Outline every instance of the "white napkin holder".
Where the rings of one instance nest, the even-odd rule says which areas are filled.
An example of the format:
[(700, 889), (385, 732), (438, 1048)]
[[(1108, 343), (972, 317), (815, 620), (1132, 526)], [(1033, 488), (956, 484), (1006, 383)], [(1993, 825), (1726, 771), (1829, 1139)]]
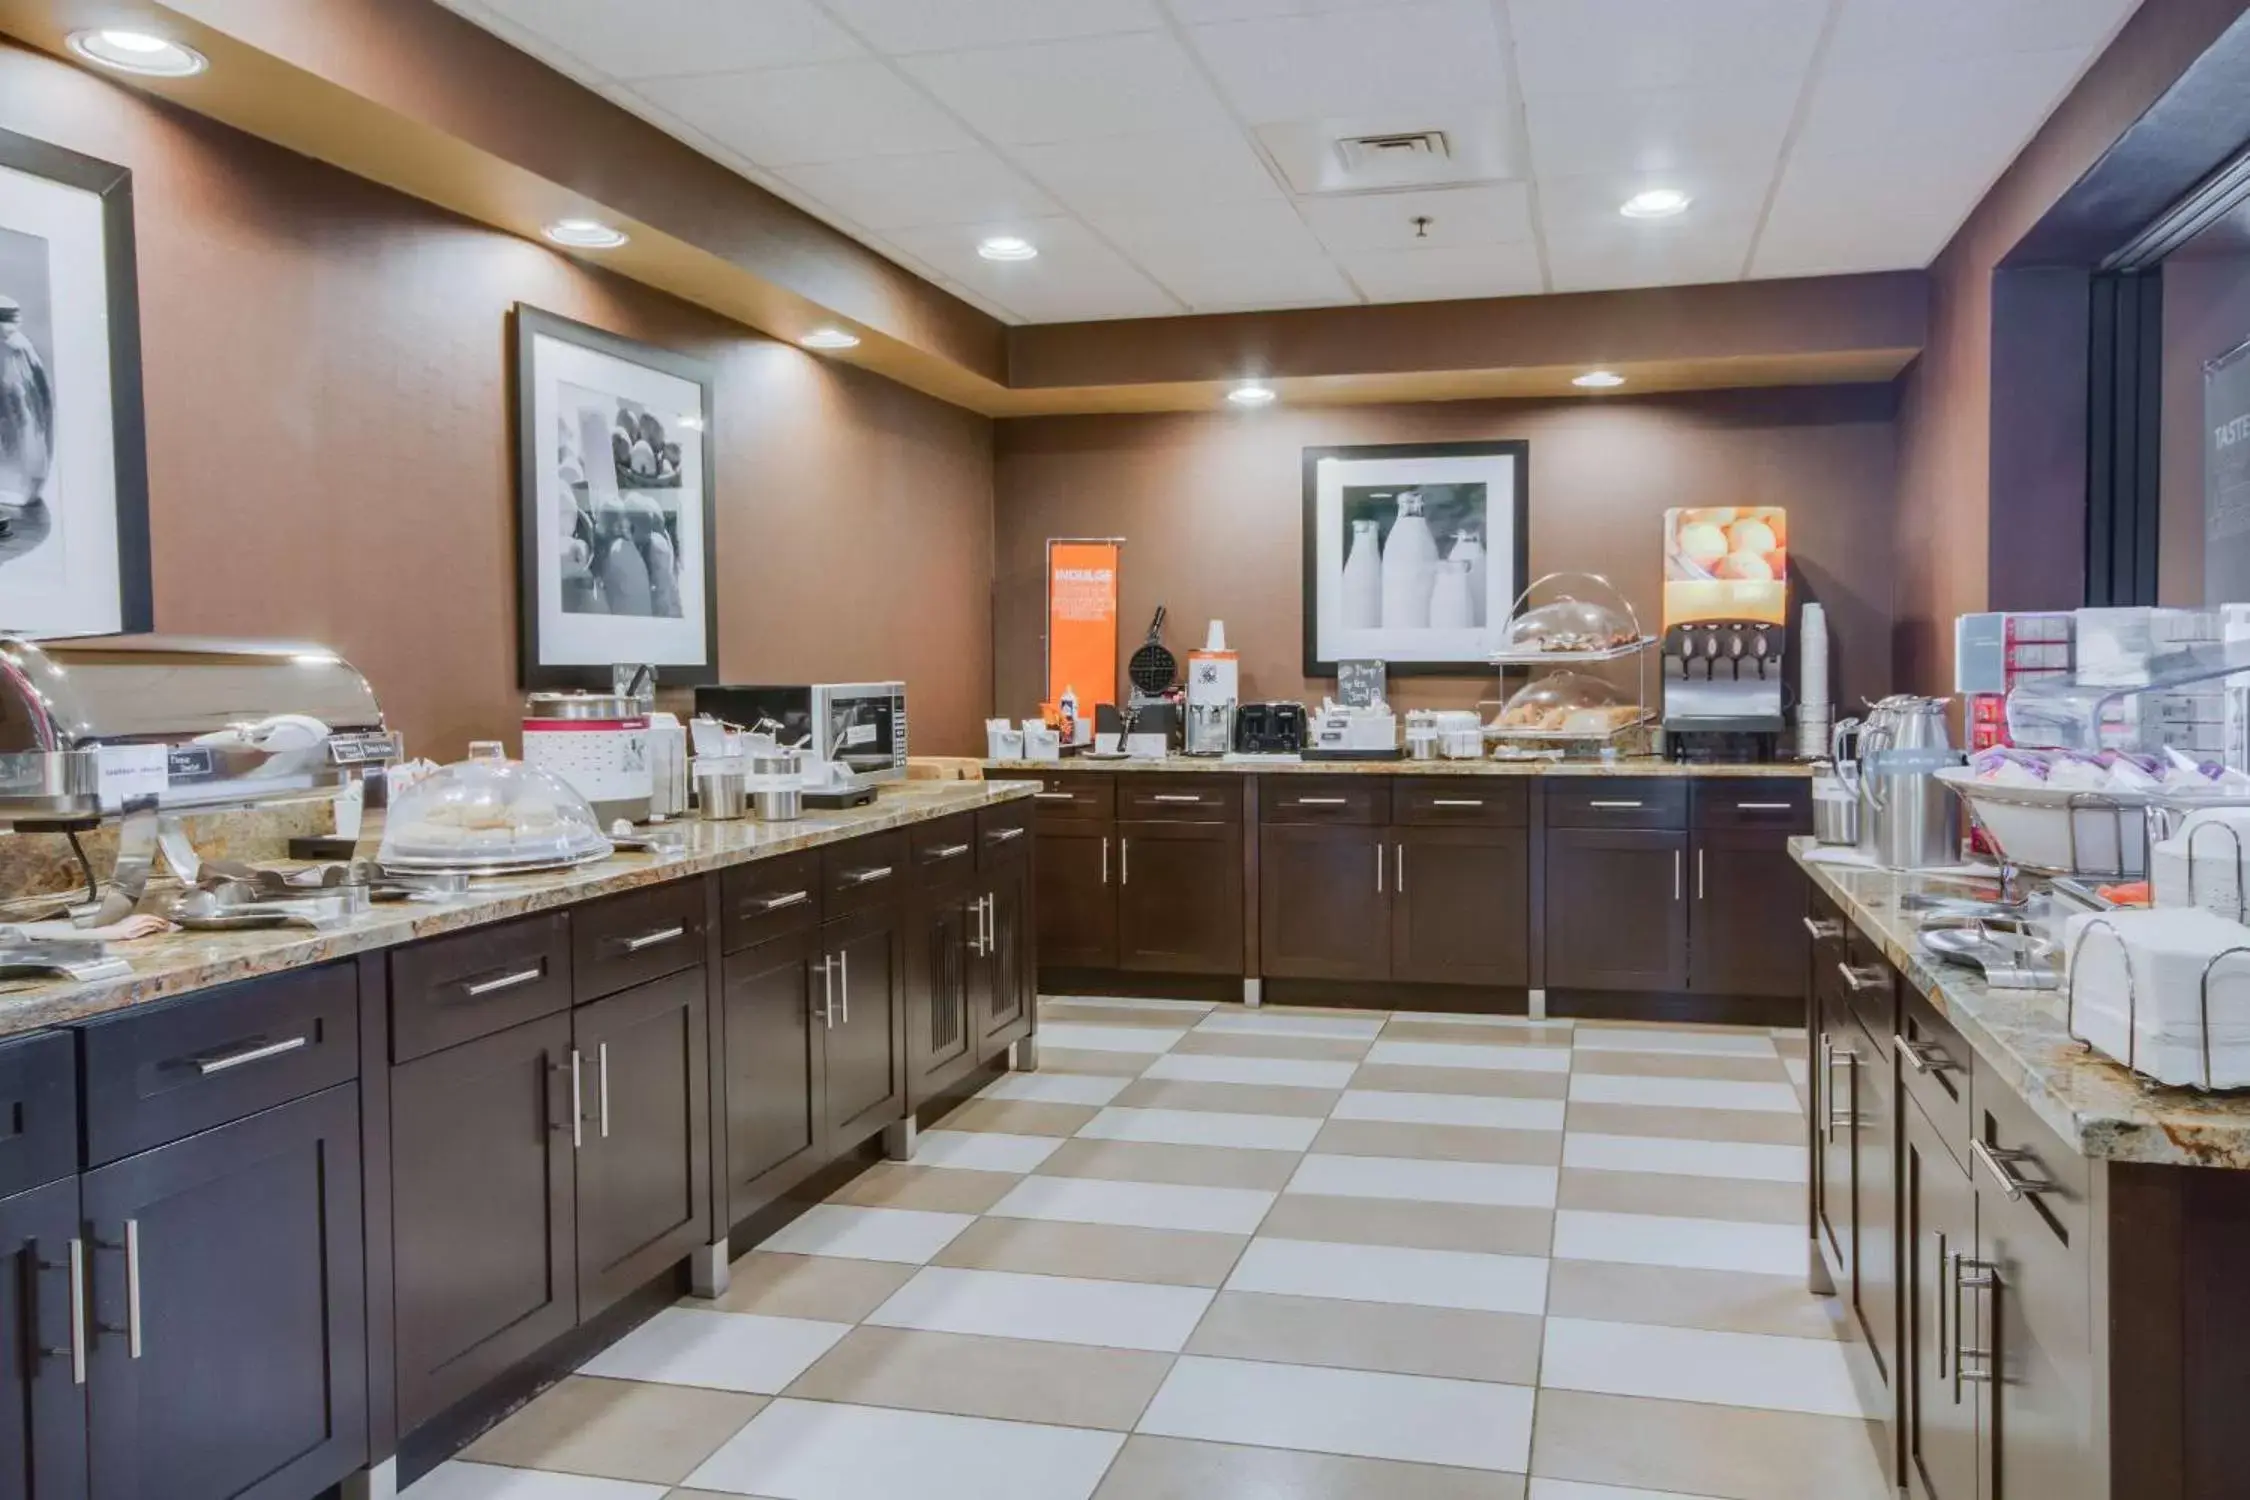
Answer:
[(1024, 758), (1025, 736), (1023, 731), (1010, 725), (1006, 719), (992, 719), (986, 721), (988, 741), (988, 758), (996, 760), (1019, 760)]
[(1024, 721), (1020, 732), (1024, 759), (1031, 761), (1056, 762), (1061, 758), (1061, 732), (1032, 721)]
[(2250, 928), (2197, 907), (2091, 912), (2071, 918), (2064, 928), (2066, 1023), (2071, 1035), (2133, 1071), (2170, 1086), (2220, 1090), (2250, 1086)]

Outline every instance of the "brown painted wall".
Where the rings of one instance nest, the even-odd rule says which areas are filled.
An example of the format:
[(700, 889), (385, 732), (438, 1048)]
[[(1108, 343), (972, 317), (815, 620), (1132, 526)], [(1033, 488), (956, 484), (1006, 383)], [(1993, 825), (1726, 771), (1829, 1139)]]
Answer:
[(2204, 363), (2250, 340), (2250, 251), (2238, 243), (2212, 251), (2193, 250), (2170, 258), (2163, 267), (2164, 334), (2161, 410), (2159, 598), (2167, 605), (2239, 602), (2204, 599)]
[(992, 428), (987, 420), (759, 336), (710, 314), (134, 94), (40, 55), (0, 43), (0, 126), (127, 166), (135, 172), (158, 629), (169, 632), (303, 637), (335, 646), (370, 676), (392, 720), (419, 753), (456, 757), (469, 737), (511, 729), (518, 717), (507, 313), (518, 300), (717, 363), (720, 667), (731, 678), (788, 681), (904, 676), (915, 699), (917, 749), (937, 753), (975, 750), (990, 695)]
[[(1645, 623), (1659, 620), (1660, 514), (1670, 505), (1782, 504), (1790, 508), (1793, 553), (1805, 585), (1828, 606), (1841, 653), (1837, 687), (1847, 701), (1888, 690), (1892, 584), (1893, 394), (1890, 388), (1858, 386), (1556, 402), (1467, 402), (1233, 413), (1027, 418), (997, 424), (997, 711), (1020, 718), (1043, 696), (1043, 548), (1048, 537), (1122, 535), (1123, 652), (1133, 649), (1157, 603), (1170, 607), (1174, 649), (1200, 644), (1207, 619), (1219, 615), (1242, 658), (1244, 698), (1318, 698), (1333, 685), (1302, 677), (1301, 449), (1326, 444), (1521, 438), (1530, 441), (1530, 573), (1573, 568), (1604, 572), (1628, 592)], [(1468, 706), (1496, 690), (1493, 676), (1401, 679), (1393, 696), (1402, 707)]]

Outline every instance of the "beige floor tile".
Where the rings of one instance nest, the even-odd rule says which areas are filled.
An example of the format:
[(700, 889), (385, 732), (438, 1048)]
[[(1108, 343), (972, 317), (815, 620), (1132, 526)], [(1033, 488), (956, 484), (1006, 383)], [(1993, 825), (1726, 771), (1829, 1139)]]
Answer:
[(915, 1273), (916, 1266), (845, 1258), (752, 1251), (732, 1262), (729, 1290), (717, 1301), (685, 1300), (683, 1306), (854, 1324), (873, 1312)]
[(879, 1161), (829, 1196), (828, 1202), (848, 1205), (977, 1214), (986, 1211), (1019, 1182), (1017, 1174), (917, 1166), (901, 1162)]
[(1172, 1366), (1172, 1355), (1145, 1351), (863, 1326), (849, 1334), (786, 1390), (790, 1397), (1122, 1431), (1131, 1429)]
[(1780, 1058), (1743, 1058), (1687, 1054), (1608, 1052), (1591, 1049), (1576, 1049), (1572, 1064), (1575, 1072), (1619, 1076), (1668, 1077), (1785, 1083), (1789, 1078)]
[(1192, 1031), (1171, 1048), (1174, 1054), (1188, 1054), (1285, 1058), (1337, 1061), (1357, 1061), (1366, 1054), (1372, 1040), (1258, 1034), (1254, 1033)]
[(1114, 1107), (1157, 1108), (1280, 1115), (1305, 1118), (1323, 1118), (1334, 1108), (1342, 1090), (1261, 1084), (1232, 1084), (1144, 1078), (1131, 1083), (1112, 1100)]
[(1079, 1001), (1045, 1001), (1040, 1008), (1041, 1017), (1060, 1023), (1144, 1028), (1154, 1030), (1182, 1030), (1194, 1025), (1202, 1017), (1197, 1011), (1164, 1009), (1156, 1010), (1105, 1004), (1097, 1000)]
[(1568, 1032), (1549, 1027), (1451, 1023), (1432, 1020), (1394, 1020), (1387, 1024), (1381, 1036), (1385, 1040), (1431, 1041), (1469, 1045), (1527, 1045), (1551, 1047), (1568, 1045)]
[(1371, 1199), (1287, 1192), (1277, 1200), (1259, 1229), (1263, 1235), (1330, 1242), (1541, 1256), (1550, 1254), (1553, 1236), (1552, 1213), (1546, 1209)]
[(1768, 1144), (1804, 1145), (1809, 1131), (1804, 1118), (1789, 1113), (1574, 1102), (1567, 1107), (1566, 1129), (1593, 1133)]
[(985, 1218), (970, 1226), (934, 1258), (932, 1264), (949, 1267), (1215, 1288), (1224, 1284), (1249, 1236), (1076, 1223)]
[(1032, 1101), (973, 1098), (944, 1117), (937, 1127), (950, 1130), (1057, 1136), (1071, 1136), (1101, 1111), (1096, 1107)]
[(1431, 1125), (1379, 1121), (1329, 1120), (1309, 1148), (1318, 1153), (1500, 1163), (1552, 1165), (1560, 1162), (1563, 1138), (1562, 1131), (1524, 1131), (1473, 1126)]
[(689, 1387), (570, 1376), (487, 1432), (459, 1456), (470, 1461), (649, 1483), (677, 1484), (767, 1405), (767, 1397)]
[(1838, 1338), (1838, 1299), (1818, 1297), (1806, 1291), (1802, 1278), (1561, 1259), (1549, 1264), (1548, 1313), (1552, 1316), (1781, 1336)]
[(1300, 1159), (1294, 1152), (1102, 1140), (1075, 1139), (1065, 1142), (1040, 1165), (1036, 1175), (1100, 1178), (1181, 1185), (1281, 1190), (1287, 1184)]
[(1739, 1500), (1891, 1500), (1878, 1469), (1868, 1424), (1852, 1419), (1542, 1389), (1535, 1414), (1532, 1472), (1538, 1476), (1693, 1495), (1724, 1495)]
[(1584, 1029), (1645, 1033), (1657, 1038), (1685, 1036), (1735, 1035), (1772, 1037), (1772, 1028), (1748, 1024), (1729, 1024), (1698, 1022), (1684, 1022), (1672, 1025), (1654, 1024), (1646, 1020), (1611, 1018), (1582, 1017), (1575, 1020), (1575, 1026)]
[(1243, 1292), (1222, 1292), (1214, 1301), (1186, 1347), (1188, 1353), (1301, 1365), (1315, 1365), (1529, 1385), (1535, 1383), (1540, 1353), (1541, 1318), (1527, 1315)]
[(1803, 1059), (1809, 1056), (1809, 1041), (1806, 1035), (1800, 1031), (1776, 1033), (1771, 1039), (1778, 1053), (1783, 1057)]
[(1522, 1500), (1525, 1492), (1523, 1477), (1463, 1469), (1135, 1435), (1127, 1441), (1093, 1500)]
[(1626, 1172), (1563, 1168), (1558, 1184), (1557, 1207), (1615, 1213), (1634, 1213), (1772, 1224), (1803, 1223), (1806, 1217), (1806, 1191), (1802, 1184), (1686, 1176), (1674, 1174)]
[(1116, 1052), (1043, 1046), (1040, 1053), (1041, 1071), (1096, 1074), (1117, 1077), (1135, 1077), (1158, 1055), (1150, 1053)]
[(1485, 1069), (1386, 1064), (1362, 1064), (1350, 1082), (1353, 1089), (1364, 1090), (1561, 1099), (1567, 1096), (1568, 1073), (1507, 1069)]

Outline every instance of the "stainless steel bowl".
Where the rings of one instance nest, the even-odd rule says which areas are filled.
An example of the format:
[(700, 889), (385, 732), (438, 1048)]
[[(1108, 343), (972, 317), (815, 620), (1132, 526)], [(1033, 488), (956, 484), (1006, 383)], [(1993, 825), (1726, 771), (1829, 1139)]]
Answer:
[(729, 821), (744, 818), (749, 806), (749, 775), (744, 765), (738, 760), (731, 763), (698, 763), (693, 776), (699, 818), (704, 821)]

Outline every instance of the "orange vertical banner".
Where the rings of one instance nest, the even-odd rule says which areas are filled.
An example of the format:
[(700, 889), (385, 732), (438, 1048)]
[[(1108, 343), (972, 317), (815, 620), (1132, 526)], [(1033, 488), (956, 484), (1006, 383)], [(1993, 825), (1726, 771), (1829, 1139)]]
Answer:
[(1049, 540), (1047, 574), (1047, 704), (1057, 704), (1066, 689), (1075, 689), (1081, 715), (1090, 719), (1094, 704), (1115, 704), (1119, 656), (1118, 627), (1120, 540)]

